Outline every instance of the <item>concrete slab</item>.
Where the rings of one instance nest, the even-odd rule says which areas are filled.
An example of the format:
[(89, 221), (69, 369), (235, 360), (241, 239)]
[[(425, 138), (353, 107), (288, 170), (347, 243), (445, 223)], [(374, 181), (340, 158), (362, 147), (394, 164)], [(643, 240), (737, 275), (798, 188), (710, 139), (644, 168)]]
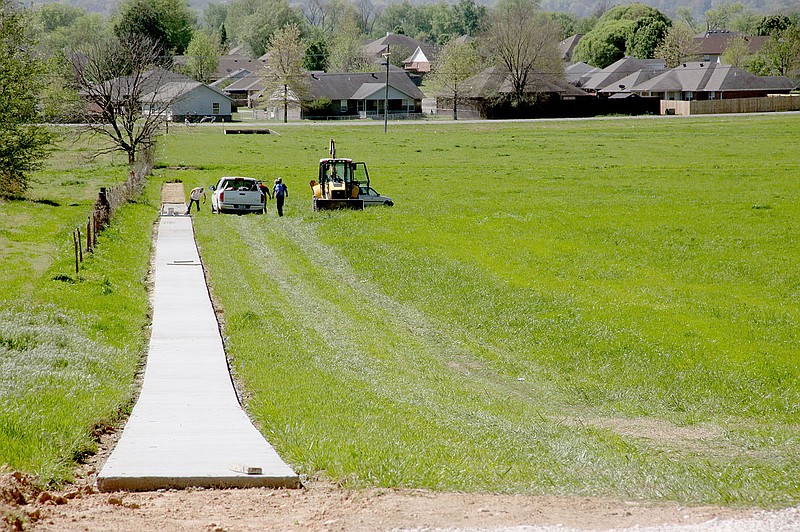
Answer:
[(190, 216), (167, 216), (160, 219), (156, 246), (152, 333), (141, 393), (117, 445), (98, 475), (97, 484), (101, 491), (136, 491), (191, 487), (300, 487), (299, 477), (280, 457), (254, 426), (239, 404), (231, 380), (219, 332), (196, 247)]

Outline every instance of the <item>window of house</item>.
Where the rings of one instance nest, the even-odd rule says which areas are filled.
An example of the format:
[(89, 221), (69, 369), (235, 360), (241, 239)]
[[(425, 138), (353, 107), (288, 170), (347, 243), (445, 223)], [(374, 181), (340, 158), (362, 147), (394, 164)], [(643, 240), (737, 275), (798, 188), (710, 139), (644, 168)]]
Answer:
[(212, 114), (215, 115), (216, 115), (220, 114), (220, 103), (218, 102), (213, 102), (212, 105)]
[(342, 113), (346, 113), (348, 109), (348, 104), (347, 100), (340, 100), (340, 110)]

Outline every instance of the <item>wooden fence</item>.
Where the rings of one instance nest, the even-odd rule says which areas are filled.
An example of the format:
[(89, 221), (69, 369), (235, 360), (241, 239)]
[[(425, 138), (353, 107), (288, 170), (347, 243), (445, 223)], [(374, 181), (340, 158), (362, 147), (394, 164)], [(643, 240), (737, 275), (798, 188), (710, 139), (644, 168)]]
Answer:
[(681, 101), (661, 100), (661, 114), (691, 115), (700, 114), (752, 113), (791, 111), (800, 110), (800, 95), (775, 95), (775, 96), (752, 98), (742, 98), (714, 100)]
[(86, 225), (77, 227), (72, 233), (72, 237), (75, 255), (75, 273), (78, 274), (85, 253), (91, 253), (97, 245), (98, 234), (107, 227), (116, 209), (141, 193), (145, 183), (145, 177), (149, 173), (149, 169), (137, 172), (131, 170), (127, 180), (122, 184), (112, 187), (101, 187), (92, 210), (88, 215)]

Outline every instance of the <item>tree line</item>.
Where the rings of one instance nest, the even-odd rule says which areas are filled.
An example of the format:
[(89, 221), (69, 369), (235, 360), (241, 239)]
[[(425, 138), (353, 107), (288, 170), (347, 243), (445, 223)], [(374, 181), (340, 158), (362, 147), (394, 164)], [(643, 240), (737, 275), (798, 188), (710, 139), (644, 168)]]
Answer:
[[(698, 23), (686, 9), (673, 18), (645, 4), (607, 6), (586, 17), (543, 10), (539, 0), (497, 0), (490, 8), (471, 0), (414, 5), (407, 1), (378, 6), (371, 0), (306, 0), (294, 7), (286, 0), (233, 0), (229, 3), (209, 3), (202, 13), (192, 11), (184, 0), (124, 0), (109, 17), (57, 2), (23, 10), (14, 0), (1, 0), (3, 8), (0, 30), (4, 46), (0, 58), (0, 96), (5, 112), (0, 125), (0, 195), (23, 193), (27, 185), (25, 177), (44, 157), (52, 137), (45, 128), (30, 125), (37, 122), (83, 121), (87, 129), (110, 140), (108, 149), (123, 151), (133, 165), (139, 152), (150, 147), (164, 120), (164, 101), (142, 101), (144, 95), (154, 99), (152, 87), (168, 81), (170, 69), (180, 70), (198, 81), (208, 81), (216, 69), (219, 56), (236, 48), (253, 57), (269, 54), (268, 69), (263, 74), (271, 90), (281, 90), (287, 103), (289, 92), (301, 94), (304, 71), (370, 71), (380, 67), (363, 50), (364, 41), (391, 33), (404, 34), (439, 47), (434, 67), (427, 80), (429, 91), (452, 99), (457, 119), (457, 104), (466, 80), (483, 66), (500, 65), (509, 74), (511, 104), (524, 106), (537, 75), (562, 76), (564, 67), (557, 42), (575, 33), (584, 34), (572, 58), (602, 68), (622, 57), (663, 58), (670, 66), (694, 57), (693, 35), (704, 30), (725, 28), (769, 37), (760, 55), (750, 57), (746, 42), (730, 40), (727, 61), (762, 74), (798, 76), (800, 69), (800, 14), (756, 15), (737, 3), (718, 3)], [(393, 49), (388, 60), (398, 65), (414, 50)], [(87, 96), (94, 106), (87, 114)]]

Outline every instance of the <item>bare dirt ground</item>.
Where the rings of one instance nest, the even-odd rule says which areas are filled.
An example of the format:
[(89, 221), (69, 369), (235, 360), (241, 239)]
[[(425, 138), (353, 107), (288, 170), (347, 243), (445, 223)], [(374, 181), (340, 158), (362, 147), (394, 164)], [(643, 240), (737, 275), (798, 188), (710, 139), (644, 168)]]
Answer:
[(0, 517), (0, 529), (55, 531), (163, 530), (168, 531), (350, 531), (504, 529), (517, 526), (548, 527), (560, 525), (569, 529), (596, 530), (694, 524), (751, 517), (756, 511), (707, 506), (684, 507), (677, 504), (627, 501), (597, 498), (429, 492), (425, 490), (395, 489), (346, 490), (324, 480), (307, 480), (304, 488), (295, 490), (251, 489), (194, 489), (131, 493), (98, 493), (94, 486), (96, 472), (109, 453), (115, 435), (104, 436), (102, 451), (79, 471), (75, 483), (58, 491), (39, 490), (22, 474), (6, 472), (0, 475)]

